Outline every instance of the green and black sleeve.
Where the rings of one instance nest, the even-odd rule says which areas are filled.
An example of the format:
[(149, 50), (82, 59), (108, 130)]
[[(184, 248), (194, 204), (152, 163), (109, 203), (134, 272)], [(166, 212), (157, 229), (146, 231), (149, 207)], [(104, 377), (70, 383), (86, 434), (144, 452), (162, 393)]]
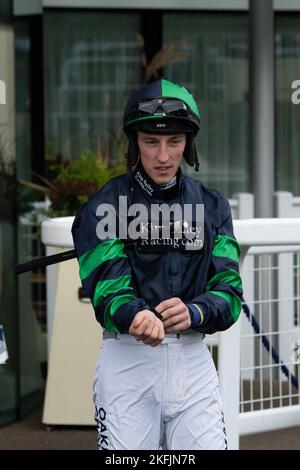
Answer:
[(241, 278), (239, 272), (239, 266), (238, 262), (240, 253), (239, 245), (233, 234), (231, 211), (228, 201), (222, 198), (222, 221), (216, 232), (214, 239), (208, 280), (206, 284), (205, 292), (192, 300), (188, 305), (193, 320), (193, 328), (197, 331), (210, 334), (227, 329), (238, 319), (241, 309), (242, 295), (243, 295)]
[(96, 214), (97, 208), (97, 199), (92, 199), (80, 208), (73, 223), (72, 230), (73, 239), (79, 264), (79, 272), (83, 288), (90, 297), (97, 319), (105, 330), (116, 332), (127, 333), (134, 317), (137, 312), (148, 307), (143, 299), (138, 297), (134, 288), (130, 265), (124, 249), (124, 243), (118, 238), (100, 240), (97, 235), (97, 226), (99, 219)]

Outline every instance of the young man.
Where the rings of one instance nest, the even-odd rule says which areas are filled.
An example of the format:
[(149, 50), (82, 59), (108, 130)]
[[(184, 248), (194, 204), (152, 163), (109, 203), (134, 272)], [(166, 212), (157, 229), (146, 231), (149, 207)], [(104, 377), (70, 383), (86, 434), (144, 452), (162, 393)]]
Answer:
[(72, 231), (79, 262), (82, 284), (90, 295), (97, 319), (103, 327), (103, 347), (97, 364), (94, 391), (99, 449), (226, 449), (226, 437), (216, 371), (210, 354), (203, 340), (204, 335), (227, 329), (237, 320), (241, 308), (242, 289), (238, 266), (239, 248), (233, 234), (230, 208), (228, 202), (221, 194), (182, 174), (180, 165), (183, 158), (198, 171), (198, 162), (194, 141), (200, 122), (198, 108), (191, 94), (184, 88), (163, 79), (159, 79), (137, 91), (129, 100), (124, 113), (124, 129), (128, 137), (128, 174), (113, 179), (84, 205), (77, 214)]

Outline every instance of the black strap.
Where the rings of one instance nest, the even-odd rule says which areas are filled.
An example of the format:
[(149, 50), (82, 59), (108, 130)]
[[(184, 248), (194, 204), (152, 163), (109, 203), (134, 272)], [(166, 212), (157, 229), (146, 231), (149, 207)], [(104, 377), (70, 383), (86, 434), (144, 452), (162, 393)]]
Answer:
[(162, 321), (163, 321), (163, 317), (160, 313), (155, 310), (155, 308), (151, 308), (153, 309), (149, 309), (155, 314), (155, 316), (161, 320)]
[(53, 255), (43, 257), (24, 263), (16, 265), (16, 274), (18, 275), (30, 271), (48, 266), (54, 264), (76, 258), (76, 250), (71, 250)]

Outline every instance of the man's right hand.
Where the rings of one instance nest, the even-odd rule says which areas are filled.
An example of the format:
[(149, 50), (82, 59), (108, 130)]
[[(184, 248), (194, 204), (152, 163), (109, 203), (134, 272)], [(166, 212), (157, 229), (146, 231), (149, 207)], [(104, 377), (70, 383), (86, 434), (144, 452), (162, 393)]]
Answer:
[(161, 320), (157, 318), (153, 312), (149, 310), (142, 310), (136, 314), (133, 320), (129, 329), (129, 334), (133, 335), (139, 341), (143, 341), (144, 343), (154, 347), (161, 343), (163, 340), (165, 335), (164, 328), (163, 324)]

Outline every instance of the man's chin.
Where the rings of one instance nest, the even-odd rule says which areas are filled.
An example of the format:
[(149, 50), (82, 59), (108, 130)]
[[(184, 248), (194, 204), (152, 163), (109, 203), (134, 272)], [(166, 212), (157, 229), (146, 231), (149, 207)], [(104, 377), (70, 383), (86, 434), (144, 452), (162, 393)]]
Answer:
[(174, 177), (176, 175), (170, 172), (168, 174), (164, 175), (160, 175), (156, 173), (157, 174), (152, 175), (152, 179), (156, 184), (160, 185), (164, 185), (168, 184)]
[(166, 185), (173, 179), (173, 175), (170, 179), (170, 177), (160, 177), (152, 178), (155, 183), (161, 186), (162, 185)]

